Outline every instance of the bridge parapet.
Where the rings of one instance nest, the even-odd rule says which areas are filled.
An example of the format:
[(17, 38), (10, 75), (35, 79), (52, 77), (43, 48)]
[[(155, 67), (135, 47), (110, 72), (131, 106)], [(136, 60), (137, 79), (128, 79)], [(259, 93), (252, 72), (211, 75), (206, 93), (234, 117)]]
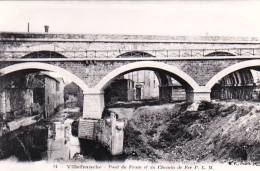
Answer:
[(12, 32), (0, 32), (0, 39), (5, 40), (13, 40), (20, 41), (29, 40), (48, 41), (52, 40), (56, 41), (58, 40), (63, 41), (67, 40), (74, 41), (88, 40), (89, 41), (114, 41), (112, 40), (119, 41), (142, 41), (140, 42), (149, 41), (156, 41), (160, 42), (165, 41), (199, 41), (208, 42), (206, 41), (212, 42), (216, 41), (229, 42), (247, 42), (251, 41), (253, 42), (260, 41), (260, 37), (241, 37), (219, 36), (175, 36), (153, 35), (130, 35), (116, 34), (118, 35), (112, 34), (81, 34), (61, 33), (63, 34), (57, 33), (44, 33)]
[(225, 49), (175, 49), (163, 50), (165, 49), (159, 50), (140, 50), (136, 51), (126, 50), (96, 50), (74, 51), (0, 51), (0, 59), (9, 59), (32, 58), (58, 58), (55, 54), (59, 54), (65, 58), (122, 58), (131, 58), (140, 57), (145, 58), (150, 57), (159, 58), (182, 57), (193, 57), (216, 56), (214, 57), (223, 56), (260, 56), (260, 48), (233, 48)]

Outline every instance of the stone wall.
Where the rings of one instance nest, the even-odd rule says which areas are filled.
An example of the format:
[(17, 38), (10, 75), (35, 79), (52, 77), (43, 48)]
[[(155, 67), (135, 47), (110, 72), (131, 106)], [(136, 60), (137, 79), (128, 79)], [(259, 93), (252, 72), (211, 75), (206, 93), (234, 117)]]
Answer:
[[(70, 72), (78, 77), (82, 80), (91, 88), (95, 87), (100, 80), (109, 73), (114, 70), (122, 66), (132, 63), (137, 61), (126, 60), (122, 61), (111, 61), (97, 61), (92, 64), (87, 64), (83, 61), (48, 61), (44, 62), (52, 65), (60, 67)], [(191, 60), (193, 59), (187, 60), (171, 60), (159, 61), (162, 63), (170, 65), (180, 69), (181, 70), (186, 73), (194, 79), (199, 85), (203, 86), (216, 74), (229, 66), (245, 60), (250, 60), (250, 58), (242, 59), (238, 59), (235, 58), (231, 59), (215, 59), (209, 60), (197, 59)], [(14, 62), (9, 61), (1, 61), (0, 68), (23, 62), (13, 61)], [(177, 78), (176, 76), (172, 74), (173, 77)]]
[[(259, 38), (249, 37), (224, 37), (210, 36), (206, 37), (178, 36), (172, 36), (130, 35), (105, 35), (61, 34), (39, 34), (17, 33), (0, 33), (0, 37), (2, 41), (0, 46), (1, 50), (15, 50), (38, 51), (42, 50), (57, 51), (61, 51), (65, 49), (70, 51), (77, 50), (75, 51), (83, 50), (81, 51), (90, 50), (118, 50), (127, 52), (131, 51), (142, 50), (170, 49), (187, 49), (196, 48), (203, 49), (218, 48), (230, 48), (239, 47), (243, 48), (248, 47), (248, 48), (255, 47), (259, 46)], [(124, 53), (117, 52), (114, 57)], [(36, 44), (35, 41), (41, 42), (40, 44)], [(251, 44), (249, 43), (254, 42)]]
[(161, 101), (185, 101), (186, 99), (186, 90), (184, 89), (180, 86), (162, 86), (160, 87), (159, 88), (160, 92), (160, 96), (159, 96)]
[[(223, 60), (219, 59), (211, 60), (195, 59), (197, 60), (171, 60), (161, 61), (157, 64), (163, 63), (176, 67), (183, 71), (193, 78), (198, 84), (202, 86), (206, 84), (209, 80), (209, 79), (222, 70), (233, 64), (237, 63), (244, 60), (238, 59)], [(134, 61), (96, 61), (96, 64), (90, 65), (86, 67), (85, 81), (90, 86), (88, 87), (93, 87), (107, 74), (121, 66), (131, 63), (136, 62)], [(177, 78), (176, 75), (170, 74), (175, 78)]]
[[(35, 100), (34, 92), (35, 94), (34, 88), (36, 87), (39, 89), (43, 88), (41, 84), (41, 80), (37, 79), (35, 79), (36, 73), (33, 72), (35, 71), (20, 71), (22, 72), (17, 72), (5, 75), (6, 76), (0, 77), (2, 81), (6, 80), (5, 84), (1, 85), (3, 86), (1, 91), (2, 93), (1, 94), (5, 96), (1, 98), (2, 100), (2, 104), (3, 110), (2, 112), (17, 116), (32, 115), (34, 111), (34, 103), (36, 99)], [(41, 99), (45, 97), (37, 97)], [(39, 110), (38, 113), (40, 112)]]
[(60, 82), (53, 78), (47, 77), (49, 76), (44, 76), (45, 80), (45, 114), (47, 118), (55, 113), (55, 110), (59, 105), (64, 104), (64, 95), (63, 91), (64, 89), (64, 85), (63, 81), (61, 82)]
[(104, 146), (110, 151), (112, 155), (118, 155), (122, 154), (123, 150), (123, 146), (124, 130), (123, 132), (124, 126), (124, 121), (117, 121), (116, 118), (116, 114), (112, 113), (111, 114), (110, 119), (102, 120), (104, 119), (97, 120), (93, 120), (85, 119), (81, 118), (79, 122), (79, 130), (78, 137), (81, 138), (85, 139), (94, 140), (101, 143)]
[(101, 34), (68, 34), (39, 33), (17, 32), (1, 32), (0, 34), (0, 38), (3, 39), (23, 40), (24, 39), (43, 39), (50, 40), (54, 39), (67, 40), (76, 39), (81, 40), (83, 39), (92, 41), (109, 40), (168, 40), (177, 41), (175, 40), (182, 41), (228, 41), (260, 41), (260, 38), (256, 37), (241, 37), (219, 36), (170, 36), (148, 35), (129, 35)]
[(53, 114), (54, 114), (54, 110), (57, 106), (56, 97), (56, 81), (47, 77), (45, 79), (45, 117), (47, 118)]
[(0, 91), (0, 118), (3, 118), (3, 114), (4, 116), (6, 112), (6, 98), (5, 91)]
[(7, 113), (12, 113), (16, 115), (23, 115), (42, 114), (45, 109), (46, 113), (53, 114), (56, 107), (60, 104), (64, 104), (64, 94), (63, 96), (64, 83), (60, 84), (57, 80), (44, 75), (39, 74), (39, 72), (34, 70), (25, 70), (27, 71), (15, 72), (9, 75), (9, 74), (2, 76), (0, 80), (3, 81), (7, 80), (5, 84), (1, 85), (3, 86), (1, 91), (0, 102), (1, 109), (0, 113), (4, 114)]
[[(164, 53), (169, 53), (165, 50), (185, 50), (181, 52), (181, 56), (185, 56), (189, 55), (191, 49), (206, 49), (204, 53), (197, 56), (200, 57), (216, 52), (214, 49), (223, 49), (224, 52), (237, 53), (236, 50), (226, 50), (224, 49), (245, 48), (260, 48), (260, 42), (259, 38), (249, 37), (219, 37), (215, 36), (203, 37), (175, 36), (159, 36), (125, 35), (106, 35), (60, 34), (47, 34), (13, 33), (0, 33), (0, 51), (23, 51), (26, 53), (22, 52), (8, 55), (3, 52), (0, 53), (1, 58), (21, 58), (33, 52), (46, 51), (54, 52), (55, 51), (67, 58), (73, 58), (77, 57), (81, 58), (90, 57), (100, 52), (90, 52), (92, 51), (114, 51), (112, 52), (107, 52), (96, 56), (107, 58), (115, 58), (121, 55), (129, 52), (138, 51), (144, 52), (155, 57), (162, 57)], [(171, 57), (177, 57), (179, 52), (177, 52), (167, 55)], [(72, 53), (68, 52), (69, 51), (76, 51), (76, 56)], [(164, 50), (157, 52), (153, 50)], [(77, 53), (78, 51), (83, 51), (79, 53)], [(194, 54), (199, 53), (195, 51)], [(260, 53), (257, 50), (256, 53)], [(245, 54), (250, 54), (246, 52)]]
[(94, 131), (96, 125), (97, 125), (96, 123), (100, 120), (92, 120), (88, 119), (80, 118), (78, 128), (78, 137), (84, 139), (95, 140), (96, 136), (95, 138)]
[(29, 111), (30, 107), (32, 106), (33, 100), (33, 89), (29, 89), (13, 88), (7, 88), (9, 89), (5, 89), (6, 99), (6, 112), (11, 112), (11, 111), (16, 113), (16, 115), (22, 114), (24, 115), (23, 111)]

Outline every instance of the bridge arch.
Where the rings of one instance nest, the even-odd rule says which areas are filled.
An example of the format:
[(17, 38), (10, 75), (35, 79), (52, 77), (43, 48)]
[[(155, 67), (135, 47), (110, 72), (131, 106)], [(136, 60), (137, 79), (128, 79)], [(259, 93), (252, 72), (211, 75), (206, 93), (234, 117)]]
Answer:
[(142, 51), (128, 51), (130, 52), (126, 52), (117, 56), (116, 58), (121, 58), (136, 57), (147, 57), (145, 58), (150, 57), (156, 57), (154, 56), (149, 53)]
[(220, 80), (224, 77), (236, 71), (247, 68), (260, 66), (260, 60), (249, 60), (247, 61), (239, 62), (239, 63), (232, 65), (226, 68), (219, 72), (210, 79), (206, 85), (206, 87), (208, 87), (210, 89)]
[(102, 92), (117, 76), (133, 71), (143, 69), (147, 69), (147, 68), (160, 70), (165, 71), (171, 74), (175, 75), (181, 79), (189, 85), (193, 90), (199, 88), (199, 86), (195, 80), (187, 74), (178, 68), (161, 62), (147, 61), (142, 61), (140, 62), (136, 62), (125, 65), (122, 66), (116, 69), (115, 69), (102, 78), (96, 86), (95, 89)]
[(22, 57), (23, 58), (66, 58), (65, 56), (57, 52), (53, 51), (42, 50), (40, 51), (36, 51), (29, 53)]
[(60, 67), (44, 63), (38, 62), (28, 62), (24, 63), (21, 63), (8, 66), (4, 68), (0, 69), (0, 72), (1, 76), (7, 74), (17, 71), (28, 69), (38, 69), (42, 70), (55, 72), (68, 77), (76, 84), (81, 88), (83, 92), (89, 91), (88, 90), (88, 86), (79, 78), (75, 75), (68, 71)]
[(235, 55), (229, 52), (221, 51), (215, 51), (210, 53), (209, 53), (205, 55), (205, 57), (218, 56), (235, 56)]

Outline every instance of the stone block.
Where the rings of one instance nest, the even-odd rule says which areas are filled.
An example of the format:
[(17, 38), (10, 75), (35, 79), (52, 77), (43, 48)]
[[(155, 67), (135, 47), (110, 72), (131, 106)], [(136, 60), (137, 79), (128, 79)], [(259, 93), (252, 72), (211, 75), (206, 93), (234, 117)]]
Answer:
[(78, 137), (80, 138), (92, 140), (95, 140), (94, 130), (95, 128), (95, 124), (99, 121), (97, 120), (92, 120), (80, 118), (78, 128)]
[(210, 92), (187, 92), (186, 95), (187, 102), (191, 102), (202, 101), (208, 101), (212, 100), (210, 98)]

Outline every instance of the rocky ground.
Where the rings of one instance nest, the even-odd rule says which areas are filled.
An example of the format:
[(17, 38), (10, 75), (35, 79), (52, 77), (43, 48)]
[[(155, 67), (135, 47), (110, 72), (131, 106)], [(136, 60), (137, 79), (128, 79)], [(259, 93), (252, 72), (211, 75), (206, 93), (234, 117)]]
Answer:
[(174, 161), (179, 162), (187, 161), (228, 162), (241, 162), (260, 163), (260, 104), (252, 102), (241, 102), (233, 101), (231, 102), (206, 102), (190, 104), (182, 103), (137, 107), (134, 111), (132, 118), (128, 122), (125, 128), (124, 150), (128, 159), (158, 161)]
[[(123, 108), (125, 104), (119, 104), (123, 106), (114, 106), (108, 110), (118, 113), (119, 119), (126, 119), (127, 123), (125, 127), (124, 150), (124, 154), (122, 158), (128, 160), (141, 160), (157, 162), (164, 161), (182, 162), (186, 161), (205, 162), (218, 162), (233, 163), (235, 162), (260, 164), (260, 103), (231, 101), (229, 102), (205, 102), (189, 104), (185, 103), (163, 104), (146, 104), (146, 106), (130, 104), (127, 108)], [(65, 118), (71, 118), (75, 120), (79, 117), (81, 113), (79, 108), (63, 108), (48, 120), (44, 120), (42, 124), (45, 127), (53, 122), (63, 122)], [(82, 157), (82, 159), (76, 161), (88, 161), (88, 157)], [(104, 153), (98, 156), (104, 157)], [(36, 140), (41, 139), (36, 136)], [(45, 141), (46, 138), (41, 135)], [(17, 141), (19, 147), (20, 141)], [(87, 145), (82, 146), (87, 148)]]

